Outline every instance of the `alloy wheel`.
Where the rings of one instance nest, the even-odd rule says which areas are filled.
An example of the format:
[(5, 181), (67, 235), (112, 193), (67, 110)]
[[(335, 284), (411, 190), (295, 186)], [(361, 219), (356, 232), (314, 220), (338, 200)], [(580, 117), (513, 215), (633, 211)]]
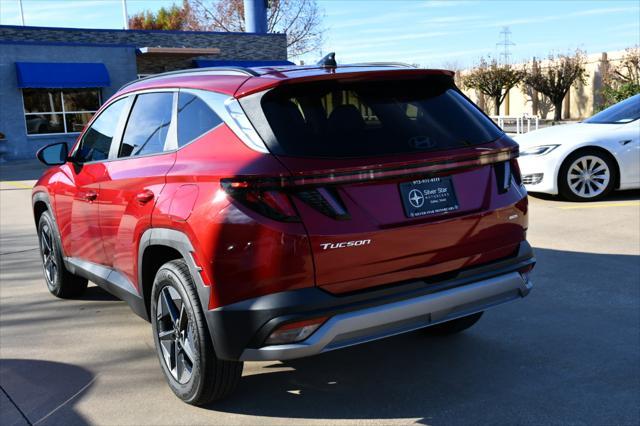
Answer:
[(187, 383), (191, 378), (195, 360), (193, 327), (190, 318), (191, 317), (188, 306), (181, 297), (177, 290), (170, 286), (165, 286), (159, 293), (156, 307), (157, 334), (165, 364), (174, 379), (181, 384)]
[(43, 260), (43, 266), (45, 277), (49, 286), (53, 286), (56, 281), (58, 270), (58, 266), (54, 251), (53, 235), (49, 225), (45, 224), (42, 228), (40, 234), (40, 238), (41, 252)]
[(574, 194), (582, 198), (593, 198), (603, 193), (606, 189), (611, 178), (611, 172), (608, 166), (604, 160), (596, 156), (588, 155), (576, 159), (570, 166), (567, 173), (567, 182), (570, 189)]

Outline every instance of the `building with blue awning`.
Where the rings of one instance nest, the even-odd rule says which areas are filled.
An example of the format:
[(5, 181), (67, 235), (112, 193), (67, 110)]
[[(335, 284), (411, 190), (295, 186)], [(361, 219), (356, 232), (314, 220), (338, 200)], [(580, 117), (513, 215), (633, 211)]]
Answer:
[(64, 141), (71, 145), (99, 107), (124, 84), (142, 76), (179, 69), (218, 66), (273, 66), (288, 65), (285, 34), (232, 33), (130, 30), (82, 29), (8, 26), (0, 25), (0, 122), (0, 162), (33, 158), (38, 149), (52, 142)]
[(104, 63), (58, 62), (15, 62), (18, 88), (73, 88), (106, 87), (110, 86), (110, 81), (108, 71)]

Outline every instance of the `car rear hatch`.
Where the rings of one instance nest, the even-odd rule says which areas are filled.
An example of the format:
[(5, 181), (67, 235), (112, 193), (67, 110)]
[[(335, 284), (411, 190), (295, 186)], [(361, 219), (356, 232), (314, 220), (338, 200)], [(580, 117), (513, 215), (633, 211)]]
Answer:
[(512, 253), (523, 238), (523, 222), (513, 219), (513, 206), (522, 196), (508, 196), (518, 147), (455, 88), (451, 76), (443, 74), (398, 77), (392, 74), (371, 78), (339, 78), (285, 85), (241, 99), (243, 107), (270, 150), (291, 172), (292, 176), (277, 183), (289, 196), (310, 237), (314, 259), (317, 285), (333, 293), (346, 293), (412, 279), (433, 277), (507, 256)]

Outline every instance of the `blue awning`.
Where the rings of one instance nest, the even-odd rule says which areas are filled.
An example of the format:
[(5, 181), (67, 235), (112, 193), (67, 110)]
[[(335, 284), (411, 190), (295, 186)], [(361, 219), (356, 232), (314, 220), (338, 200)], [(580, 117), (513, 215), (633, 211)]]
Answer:
[(198, 68), (209, 67), (258, 67), (281, 66), (296, 65), (292, 62), (283, 60), (256, 60), (252, 61), (244, 60), (207, 60), (197, 59), (193, 61)]
[(18, 88), (89, 88), (110, 86), (110, 80), (108, 72), (103, 63), (58, 63), (36, 62), (16, 62), (16, 68), (18, 84)]

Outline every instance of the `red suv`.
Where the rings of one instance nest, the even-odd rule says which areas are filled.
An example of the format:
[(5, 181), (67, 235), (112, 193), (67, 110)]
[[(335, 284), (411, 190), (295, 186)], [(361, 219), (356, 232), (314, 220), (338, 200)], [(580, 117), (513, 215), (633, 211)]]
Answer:
[(37, 153), (41, 161), (52, 166), (40, 179), (33, 190), (33, 206), (48, 289), (58, 297), (80, 296), (90, 280), (127, 302), (136, 313), (151, 322), (156, 348), (164, 375), (176, 396), (191, 404), (203, 404), (231, 393), (241, 378), (243, 361), (282, 360), (308, 356), (422, 328), (434, 334), (452, 334), (472, 326), (488, 307), (527, 296), (532, 286), (528, 275), (535, 262), (527, 237), (527, 196), (520, 180), (517, 145), (455, 87), (452, 72), (380, 64), (336, 66), (203, 69), (166, 73), (134, 81), (109, 99), (84, 130), (70, 154), (64, 143), (50, 145)]

